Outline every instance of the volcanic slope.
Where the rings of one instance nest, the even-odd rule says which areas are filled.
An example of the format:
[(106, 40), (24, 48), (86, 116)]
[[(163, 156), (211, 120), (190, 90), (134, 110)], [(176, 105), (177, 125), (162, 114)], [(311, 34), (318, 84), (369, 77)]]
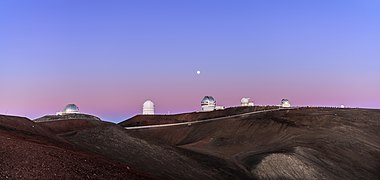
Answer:
[(0, 179), (107, 179), (111, 178), (146, 179), (144, 176), (132, 170), (127, 164), (115, 161), (74, 147), (64, 140), (56, 135), (43, 125), (33, 122), (26, 118), (0, 115)]
[[(66, 119), (63, 117), (46, 116), (39, 119), (38, 124), (49, 130), (75, 147), (87, 152), (91, 152), (110, 159), (127, 164), (140, 172), (148, 174), (152, 177), (160, 179), (225, 179), (238, 178), (243, 179), (248, 177), (245, 174), (240, 168), (233, 164), (220, 159), (204, 156), (204, 161), (195, 160), (188, 156), (180, 149), (166, 145), (158, 145), (150, 144), (143, 140), (136, 138), (130, 136), (123, 127), (112, 123), (102, 121), (92, 118), (87, 119), (83, 118), (75, 119), (71, 117)], [(212, 166), (203, 163), (211, 160), (215, 162)], [(215, 168), (215, 163), (221, 164)]]
[(47, 115), (34, 120), (36, 122), (56, 121), (63, 120), (71, 120), (69, 119), (77, 120), (81, 119), (82, 120), (95, 120), (100, 121), (102, 120), (98, 117), (91, 115), (87, 114), (75, 113), (74, 114), (56, 115)]
[[(146, 140), (152, 144), (164, 144), (181, 149), (194, 159), (202, 160), (215, 158), (237, 166), (249, 177), (255, 179), (380, 179), (380, 110), (358, 109), (316, 108), (299, 108), (288, 110), (283, 110), (247, 115), (217, 121), (198, 123), (190, 125), (142, 129), (127, 130), (128, 134), (134, 137)], [(161, 115), (159, 119), (165, 119)], [(125, 121), (119, 124), (126, 124)]]
[[(248, 178), (244, 172), (239, 167), (234, 164), (218, 158), (207, 156), (200, 154), (196, 156), (203, 158), (203, 160), (195, 159), (186, 152), (181, 149), (164, 144), (153, 144), (137, 138), (131, 137), (124, 128), (113, 124), (109, 123), (104, 125), (92, 127), (80, 130), (70, 131), (63, 133), (62, 132), (58, 135), (76, 146), (88, 151), (128, 164), (139, 171), (153, 176), (159, 179), (230, 179), (235, 178), (244, 179)], [(216, 162), (213, 164), (206, 164), (210, 161)], [(219, 166), (214, 165), (219, 164)]]

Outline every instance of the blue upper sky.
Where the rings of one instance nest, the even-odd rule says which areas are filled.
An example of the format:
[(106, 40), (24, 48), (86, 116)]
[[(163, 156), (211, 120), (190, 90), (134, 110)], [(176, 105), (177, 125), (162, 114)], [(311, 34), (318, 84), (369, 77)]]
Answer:
[[(221, 102), (233, 106), (240, 96), (250, 96), (263, 104), (272, 104), (277, 102), (280, 97), (288, 97), (300, 105), (335, 105), (344, 104), (363, 107), (379, 107), (380, 97), (380, 1), (332, 0), (307, 1), (303, 0), (253, 1), (164, 1), (66, 0), (43, 1), (14, 0), (0, 1), (0, 113), (19, 114), (34, 117), (58, 110), (67, 103), (77, 103), (86, 110), (113, 120), (139, 113), (142, 102), (146, 98), (156, 99), (162, 112), (190, 111), (197, 107), (203, 95), (217, 95)], [(186, 99), (187, 103), (172, 101), (170, 97)], [(202, 71), (201, 77), (194, 76), (197, 69)]]

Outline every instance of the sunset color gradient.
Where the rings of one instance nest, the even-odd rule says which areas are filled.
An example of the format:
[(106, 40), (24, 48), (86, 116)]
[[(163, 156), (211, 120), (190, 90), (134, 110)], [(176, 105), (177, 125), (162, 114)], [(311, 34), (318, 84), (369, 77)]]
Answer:
[(331, 0), (309, 1), (302, 0), (234, 1), (180, 1), (168, 0), (158, 1), (140, 0), (136, 1), (96, 0), (13, 0), (0, 2), (0, 114), (20, 115), (35, 118), (61, 111), (66, 104), (75, 103), (82, 112), (96, 115), (108, 121), (118, 122), (141, 112), (143, 102), (149, 98), (154, 102), (158, 113), (174, 113), (200, 110), (200, 102), (204, 95), (214, 96), (219, 105), (230, 106), (239, 105), (241, 97), (251, 97), (255, 104), (264, 105), (278, 105), (283, 97), (289, 99), (293, 105), (328, 106), (339, 106), (343, 104), (349, 107), (380, 108), (380, 0)]

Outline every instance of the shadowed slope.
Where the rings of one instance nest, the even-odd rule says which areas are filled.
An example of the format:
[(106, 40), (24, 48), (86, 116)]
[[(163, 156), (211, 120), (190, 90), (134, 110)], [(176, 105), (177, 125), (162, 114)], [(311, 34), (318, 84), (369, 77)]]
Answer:
[(104, 125), (111, 124), (113, 123), (111, 123), (102, 121), (98, 121), (89, 119), (90, 120), (82, 119), (66, 119), (68, 120), (49, 121), (37, 122), (42, 126), (57, 134), (59, 134), (86, 129)]
[[(202, 155), (197, 155), (204, 158), (204, 161), (198, 161), (190, 157), (192, 157), (188, 152), (184, 152), (180, 149), (166, 145), (156, 145), (147, 143), (146, 141), (135, 138), (129, 136), (123, 128), (116, 125), (110, 125), (104, 126), (100, 126), (62, 135), (62, 137), (79, 147), (95, 153), (127, 163), (139, 170), (146, 172), (160, 178), (167, 179), (216, 179), (247, 178), (244, 173), (239, 171), (237, 167), (233, 163), (229, 164), (223, 160)], [(211, 160), (215, 162), (219, 162), (220, 166), (211, 165), (204, 162)]]
[[(79, 179), (89, 178), (96, 179), (106, 179), (111, 178), (134, 179), (146, 176), (136, 172), (142, 172), (156, 178), (169, 179), (325, 179), (380, 179), (380, 110), (320, 108), (283, 109), (278, 111), (257, 113), (231, 117), (227, 114), (238, 114), (250, 109), (232, 109), (225, 111), (217, 111), (209, 113), (194, 114), (176, 115), (186, 122), (217, 116), (226, 116), (226, 119), (167, 127), (127, 130), (115, 124), (91, 119), (64, 119), (37, 123), (24, 118), (5, 116), (0, 116), (0, 178), (19, 178), (66, 179), (70, 178)], [(157, 118), (157, 122), (166, 123), (166, 116), (148, 116), (144, 121)]]
[(380, 167), (380, 110), (354, 109), (314, 108), (302, 108), (291, 110), (284, 110), (250, 115), (218, 121), (195, 124), (188, 126), (181, 126), (147, 129), (127, 130), (132, 136), (144, 139), (151, 143), (172, 145), (189, 151), (223, 159), (234, 163), (247, 173), (251, 178), (270, 179), (284, 178), (289, 179), (319, 179), (323, 178), (344, 179), (350, 178), (359, 179), (376, 179), (380, 177), (379, 171)]
[[(195, 156), (203, 158), (202, 162), (189, 157), (189, 153), (177, 148), (166, 145), (156, 145), (150, 144), (143, 140), (131, 137), (123, 128), (115, 124), (102, 121), (98, 121), (90, 119), (71, 119), (63, 119), (52, 121), (40, 121), (38, 124), (49, 129), (60, 137), (74, 146), (88, 152), (92, 152), (107, 158), (123, 162), (140, 171), (148, 174), (152, 174), (154, 177), (166, 179), (219, 179), (238, 178), (243, 179), (247, 177), (237, 166), (222, 159), (208, 157), (200, 154)], [(207, 163), (211, 160), (214, 164)], [(217, 162), (220, 166), (215, 166)]]
[(81, 151), (72, 146), (62, 139), (57, 137), (42, 126), (25, 118), (6, 116), (0, 115), (0, 179), (90, 179), (126, 178), (131, 179), (141, 179), (144, 177), (132, 171), (130, 167), (123, 163), (116, 162), (92, 153)]

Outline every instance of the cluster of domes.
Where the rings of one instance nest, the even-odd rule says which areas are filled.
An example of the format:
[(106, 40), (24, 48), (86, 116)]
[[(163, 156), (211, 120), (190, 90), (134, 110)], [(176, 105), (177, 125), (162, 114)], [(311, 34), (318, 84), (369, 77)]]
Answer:
[[(201, 111), (204, 112), (218, 110), (226, 109), (225, 108), (224, 106), (217, 106), (217, 103), (214, 97), (212, 96), (204, 96), (204, 97), (201, 101)], [(151, 100), (147, 100), (143, 103), (143, 107), (142, 114), (145, 115), (154, 115), (155, 113), (155, 105)], [(241, 99), (241, 106), (253, 106), (255, 105), (253, 101), (251, 101), (251, 99), (247, 97), (245, 97)], [(280, 106), (286, 108), (291, 107), (289, 100), (285, 99), (282, 99)]]
[[(211, 96), (206, 96), (202, 99), (201, 104), (201, 111), (206, 111), (204, 112), (224, 109), (226, 107), (221, 106), (217, 106), (215, 98)], [(62, 112), (57, 112), (57, 115), (78, 114), (80, 114), (79, 107), (74, 104), (67, 104)], [(155, 107), (154, 103), (150, 100), (148, 100), (144, 102), (143, 106), (143, 110), (142, 114), (145, 115), (154, 115), (155, 113)], [(241, 106), (254, 106), (254, 104), (251, 100), (250, 98), (245, 97), (241, 99)], [(291, 107), (290, 103), (288, 99), (282, 99), (280, 106), (286, 108), (287, 108)]]

